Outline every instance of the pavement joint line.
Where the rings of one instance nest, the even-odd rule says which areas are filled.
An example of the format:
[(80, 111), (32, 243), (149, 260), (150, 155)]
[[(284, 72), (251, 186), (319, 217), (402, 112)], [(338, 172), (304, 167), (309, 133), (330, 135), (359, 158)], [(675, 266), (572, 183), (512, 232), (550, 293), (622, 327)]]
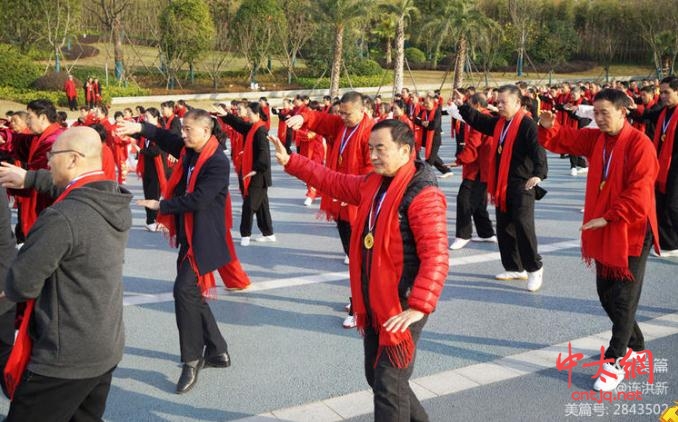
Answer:
[[(445, 371), (430, 375), (410, 380), (410, 384), (426, 391), (425, 398), (418, 394), (419, 399), (449, 396), (473, 388), (490, 385), (497, 382), (510, 380), (551, 368), (555, 368), (555, 358), (550, 366), (544, 366), (539, 363), (532, 363), (532, 367), (526, 367), (531, 356), (535, 356), (541, 361), (545, 355), (552, 354), (556, 351), (566, 354), (568, 344), (572, 344), (572, 352), (584, 352), (585, 356), (594, 352), (598, 353), (600, 349), (593, 349), (590, 345), (597, 341), (609, 339), (609, 330), (526, 352), (508, 356), (491, 361)], [(319, 403), (328, 407), (345, 421), (341, 410), (333, 408), (333, 403), (341, 402), (343, 398), (359, 394), (371, 394), (371, 390), (362, 390), (344, 395), (268, 412), (254, 417), (274, 417), (278, 420), (293, 422), (304, 422), (312, 419), (304, 418), (319, 408)], [(645, 335), (646, 341), (650, 341), (678, 334), (678, 313), (671, 313), (662, 315), (654, 319), (639, 323), (643, 332), (652, 327), (661, 327), (662, 333)], [(350, 418), (367, 414), (373, 412), (372, 405), (368, 409), (363, 403), (350, 412)], [(498, 367), (503, 369), (501, 376), (490, 376), (480, 373), (490, 367)], [(238, 419), (234, 422), (251, 422), (260, 420), (251, 417)], [(467, 385), (457, 389), (454, 383), (460, 381), (468, 380)], [(289, 418), (295, 415), (302, 415), (299, 419)], [(524, 364), (521, 368), (516, 368), (516, 363)], [(653, 322), (672, 323), (670, 326)], [(283, 419), (277, 415), (286, 415)]]
[[(217, 299), (222, 299), (231, 295), (246, 294), (249, 292), (257, 292), (290, 287), (298, 287), (307, 285), (324, 283), (348, 279), (348, 270), (343, 271), (333, 272), (269, 280), (252, 283), (248, 289), (240, 291), (234, 291), (227, 293), (219, 291)], [(166, 302), (175, 300), (172, 293), (149, 294), (129, 292), (125, 292), (126, 297), (123, 300), (124, 306), (130, 306)], [(450, 258), (450, 273), (454, 275), (454, 268), (464, 265), (474, 264), (500, 260), (499, 252), (491, 252), (472, 255), (471, 256)], [(579, 241), (568, 240), (544, 245), (539, 247), (540, 253), (550, 253), (572, 248), (579, 247)]]

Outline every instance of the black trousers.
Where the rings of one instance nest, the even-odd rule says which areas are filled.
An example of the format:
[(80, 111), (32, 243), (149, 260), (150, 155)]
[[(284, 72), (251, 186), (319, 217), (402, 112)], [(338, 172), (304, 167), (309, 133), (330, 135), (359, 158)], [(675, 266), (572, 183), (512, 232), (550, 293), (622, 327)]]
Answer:
[(68, 97), (69, 109), (71, 111), (76, 111), (77, 109), (77, 97)]
[(337, 219), (336, 222), (342, 245), (344, 252), (348, 257), (349, 251), (351, 232), (351, 226), (350, 222), (343, 220)]
[(588, 167), (586, 160), (582, 157), (578, 156), (575, 156), (570, 154), (569, 156), (570, 164), (570, 168), (575, 168), (577, 167), (584, 168)]
[(102, 375), (86, 379), (63, 379), (44, 376), (26, 371), (15, 393), (14, 398), (11, 402), (6, 422), (36, 422), (40, 421), (59, 422), (100, 422), (104, 413), (114, 368)]
[(441, 145), (441, 139), (440, 135), (435, 135), (432, 140), (431, 150), (430, 155), (426, 162), (433, 166), (437, 169), (443, 174), (447, 173), (451, 171), (444, 163), (438, 155), (439, 150)]
[[(662, 250), (674, 250), (678, 249), (678, 183), (668, 183), (666, 193), (662, 193), (656, 190), (656, 199), (657, 215), (659, 227), (659, 242)], [(669, 181), (672, 176), (669, 173)]]
[[(139, 158), (144, 160), (144, 172), (142, 180), (144, 199), (151, 199), (158, 200), (160, 197), (160, 185), (158, 179), (157, 169), (153, 158), (148, 158), (141, 153)], [(145, 207), (146, 213), (146, 224), (151, 224), (156, 221), (157, 211)]]
[(605, 353), (605, 358), (619, 358), (625, 355), (628, 347), (635, 351), (645, 350), (644, 337), (635, 319), (636, 312), (641, 293), (647, 259), (652, 243), (652, 233), (648, 231), (640, 256), (628, 258), (629, 268), (634, 278), (634, 281), (619, 279), (607, 279), (597, 276), (596, 281), (598, 295), (603, 308), (612, 322), (612, 337), (608, 348)]
[(476, 230), (479, 237), (486, 238), (494, 236), (494, 232), (487, 208), (487, 187), (486, 183), (481, 182), (479, 176), (474, 180), (463, 179), (460, 186), (457, 197), (456, 218), (456, 238), (470, 239), (472, 235), (472, 231), (473, 227), (472, 220), (475, 222)]
[(409, 366), (405, 368), (399, 368), (393, 367), (386, 353), (381, 354), (375, 366), (379, 343), (378, 335), (370, 325), (366, 328), (364, 337), (365, 375), (368, 383), (372, 388), (374, 395), (374, 422), (425, 422), (429, 420), (426, 412), (409, 385), (409, 380), (413, 372), (416, 355), (416, 344), (428, 317), (426, 316), (421, 320), (413, 324), (409, 328), (415, 343), (415, 354)]
[(534, 208), (535, 198), (534, 189), (528, 190), (524, 189), (523, 183), (513, 185), (509, 184), (507, 195), (507, 211), (503, 212), (496, 208), (496, 220), (497, 238), (503, 267), (507, 271), (524, 271), (533, 272), (539, 270), (542, 266), (542, 260), (539, 254), (534, 222)]
[(186, 252), (182, 247), (177, 265), (178, 271), (174, 286), (175, 312), (177, 326), (179, 334), (181, 357), (182, 362), (189, 362), (197, 360), (204, 356), (208, 357), (227, 352), (227, 344), (220, 332), (214, 317), (209, 306), (203, 297), (197, 284), (197, 277), (190, 264), (188, 259), (183, 259)]
[(268, 236), (273, 234), (273, 230), (268, 198), (267, 193), (267, 188), (255, 187), (249, 186), (249, 195), (243, 199), (242, 211), (241, 216), (240, 233), (242, 237), (251, 236), (254, 214), (256, 214), (257, 225), (263, 236)]

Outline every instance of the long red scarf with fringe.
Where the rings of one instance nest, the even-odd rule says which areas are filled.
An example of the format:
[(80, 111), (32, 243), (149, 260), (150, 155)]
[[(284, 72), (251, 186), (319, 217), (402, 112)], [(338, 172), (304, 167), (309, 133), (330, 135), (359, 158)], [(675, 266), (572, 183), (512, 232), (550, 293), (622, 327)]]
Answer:
[[(185, 234), (188, 244), (188, 250), (185, 259), (188, 259), (191, 266), (198, 278), (198, 285), (203, 297), (210, 297), (212, 293), (211, 291), (216, 285), (212, 272), (201, 274), (195, 261), (195, 257), (193, 247), (193, 221), (194, 217), (192, 212), (183, 212)], [(197, 161), (194, 168), (190, 173), (186, 186), (186, 193), (192, 193), (195, 189), (198, 176), (205, 162), (215, 154), (219, 152), (218, 148), (219, 144), (215, 136), (211, 136), (199, 154)], [(163, 193), (164, 200), (169, 200), (173, 198), (175, 189), (184, 176), (184, 161), (186, 158), (186, 148), (183, 148), (179, 159)], [(176, 239), (177, 231), (175, 221), (175, 215), (159, 213), (156, 220), (168, 230), (171, 245), (176, 247)]]
[[(617, 136), (612, 138), (601, 132), (590, 156), (589, 169), (586, 187), (584, 217), (585, 222), (603, 216), (608, 210), (613, 201), (620, 197), (624, 184), (624, 167), (625, 153), (632, 129), (628, 121)], [(589, 267), (595, 260), (600, 264), (598, 272), (601, 277), (608, 279), (617, 279), (634, 280), (628, 266), (628, 254), (629, 248), (628, 223), (621, 220), (607, 223), (603, 228), (582, 231), (582, 258)], [(605, 166), (608, 166), (607, 177), (601, 189), (601, 184), (604, 180)], [(606, 138), (614, 141), (606, 144)]]
[[(254, 156), (253, 144), (255, 134), (260, 127), (265, 126), (265, 122), (260, 120), (252, 125), (246, 136), (243, 150), (242, 163), (242, 170), (241, 177), (243, 177), (252, 171)], [(249, 177), (243, 180), (243, 198), (247, 197), (249, 193), (249, 187), (252, 177)]]
[[(26, 306), (20, 326), (13, 346), (3, 373), (7, 390), (11, 399), (13, 399), (16, 389), (21, 381), (24, 372), (30, 360), (33, 342), (30, 337), (29, 329), (29, 325), (34, 309), (36, 299), (31, 299), (26, 301)], [(88, 184), (100, 181), (109, 180), (102, 170), (83, 174), (70, 183), (54, 202), (53, 204), (58, 203), (66, 197), (74, 190)]]
[[(656, 182), (656, 186), (661, 193), (665, 193), (668, 174), (670, 168), (675, 137), (676, 137), (676, 129), (678, 125), (678, 110), (674, 110), (665, 132), (662, 133), (663, 126), (668, 108), (666, 107), (661, 111), (657, 123), (653, 141), (656, 148), (659, 150), (659, 146), (662, 145), (658, 157), (660, 167)], [(662, 142), (662, 136), (664, 136), (664, 140)]]
[(422, 130), (422, 134), (425, 129), (426, 134), (426, 138), (423, 143), (425, 150), (425, 159), (428, 160), (430, 156), (432, 148), (433, 140), (435, 133), (435, 129), (432, 125), (435, 118), (436, 109), (435, 107), (431, 110), (422, 109), (421, 116), (425, 117), (426, 120), (422, 120), (429, 123), (428, 127)]
[[(379, 335), (379, 347), (375, 363), (379, 360), (380, 353), (386, 352), (393, 366), (400, 368), (407, 367), (413, 358), (415, 346), (410, 330), (403, 332), (388, 332), (382, 329), (384, 324), (389, 318), (402, 312), (398, 291), (403, 265), (403, 249), (399, 223), (398, 210), (407, 187), (415, 172), (415, 163), (411, 160), (399, 169), (388, 188), (383, 199), (382, 206), (374, 227), (374, 241), (369, 278), (369, 303), (372, 314), (372, 326)], [(367, 322), (367, 314), (362, 291), (362, 270), (363, 232), (374, 201), (361, 201), (351, 238), (349, 268), (352, 297), (357, 326), (364, 329)], [(382, 183), (383, 178), (373, 172), (365, 183), (363, 198), (374, 198)]]
[[(503, 144), (499, 144), (502, 132), (504, 129), (506, 118), (502, 116), (495, 125), (493, 136), (490, 141), (491, 142), (488, 181), (488, 191), (492, 201), (502, 212), (506, 212), (507, 208), (507, 191), (510, 165), (512, 157), (513, 148), (522, 119), (525, 115), (525, 111), (519, 110), (513, 117), (509, 123), (509, 127), (504, 137)], [(500, 161), (498, 171), (496, 163), (498, 148), (501, 147)]]

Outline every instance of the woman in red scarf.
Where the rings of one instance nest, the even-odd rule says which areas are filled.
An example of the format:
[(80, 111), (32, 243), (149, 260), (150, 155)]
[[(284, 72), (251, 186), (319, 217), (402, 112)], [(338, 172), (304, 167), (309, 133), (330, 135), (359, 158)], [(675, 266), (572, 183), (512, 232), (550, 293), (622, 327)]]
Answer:
[(595, 264), (597, 289), (600, 301), (612, 322), (612, 338), (604, 356), (611, 361), (604, 364), (602, 369), (609, 374), (598, 378), (593, 387), (596, 391), (612, 391), (624, 378), (624, 360), (645, 348), (643, 336), (634, 318), (640, 296), (648, 253), (653, 242), (658, 251), (654, 185), (659, 167), (653, 146), (646, 135), (631, 126), (626, 120), (626, 107), (631, 102), (623, 91), (605, 88), (594, 97), (594, 114), (598, 129), (575, 129), (560, 125), (549, 110), (540, 115), (539, 142), (553, 152), (587, 157), (590, 164), (586, 187), (584, 221), (582, 228), (582, 257), (587, 264)]
[[(167, 154), (163, 152), (154, 140), (142, 137), (139, 140), (140, 144), (139, 157), (136, 170), (137, 174), (142, 180), (144, 199), (152, 199), (159, 200), (161, 193), (165, 190), (167, 182), (166, 173), (166, 164)], [(156, 127), (160, 127), (160, 111), (153, 107), (149, 107), (145, 112), (143, 121)], [(153, 232), (158, 231), (158, 224), (156, 223), (157, 211), (146, 208), (146, 230)]]

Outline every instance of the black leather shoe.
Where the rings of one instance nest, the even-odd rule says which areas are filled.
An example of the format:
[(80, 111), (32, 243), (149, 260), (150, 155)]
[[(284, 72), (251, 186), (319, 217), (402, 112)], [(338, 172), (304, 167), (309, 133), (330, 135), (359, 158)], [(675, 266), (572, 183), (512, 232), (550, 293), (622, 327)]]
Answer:
[(176, 394), (182, 394), (187, 392), (193, 388), (197, 381), (198, 373), (202, 366), (202, 359), (194, 366), (185, 363), (182, 368), (182, 372), (176, 387)]
[(222, 353), (211, 357), (205, 358), (204, 363), (204, 367), (222, 368), (226, 368), (231, 365), (231, 361), (230, 357), (228, 353)]

